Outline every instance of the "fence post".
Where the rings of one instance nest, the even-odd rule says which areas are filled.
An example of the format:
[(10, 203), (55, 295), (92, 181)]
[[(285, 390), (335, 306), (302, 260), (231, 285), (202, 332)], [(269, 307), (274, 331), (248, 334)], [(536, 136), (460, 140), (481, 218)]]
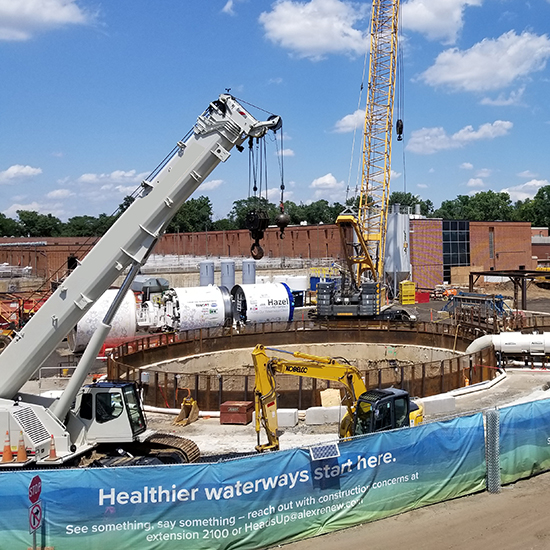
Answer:
[(421, 390), (421, 397), (425, 397), (425, 385), (426, 369), (426, 365), (424, 362), (422, 365), (422, 371)]
[(500, 414), (498, 409), (489, 409), (486, 413), (486, 453), (487, 475), (486, 484), (489, 493), (499, 493), (501, 489), (500, 466), (500, 450), (499, 427), (499, 418)]

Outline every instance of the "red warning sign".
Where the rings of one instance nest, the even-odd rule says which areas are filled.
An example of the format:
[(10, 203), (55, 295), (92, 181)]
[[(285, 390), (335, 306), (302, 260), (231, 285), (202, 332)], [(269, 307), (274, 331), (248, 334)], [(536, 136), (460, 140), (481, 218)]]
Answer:
[(37, 474), (31, 481), (29, 485), (28, 496), (29, 494), (29, 499), (31, 503), (35, 503), (39, 500), (41, 492), (41, 479)]

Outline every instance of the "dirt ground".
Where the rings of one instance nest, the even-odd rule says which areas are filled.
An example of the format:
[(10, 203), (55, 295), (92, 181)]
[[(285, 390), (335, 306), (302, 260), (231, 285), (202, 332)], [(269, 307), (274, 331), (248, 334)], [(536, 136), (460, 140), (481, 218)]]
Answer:
[(549, 502), (550, 484), (550, 472), (503, 487), (499, 494), (481, 493), (426, 507), (407, 513), (329, 534), (281, 546), (286, 550), (333, 550), (345, 548), (376, 550), (407, 548), (427, 550), (456, 550), (466, 548), (470, 550), (541, 550), (550, 548), (550, 525), (545, 513)]

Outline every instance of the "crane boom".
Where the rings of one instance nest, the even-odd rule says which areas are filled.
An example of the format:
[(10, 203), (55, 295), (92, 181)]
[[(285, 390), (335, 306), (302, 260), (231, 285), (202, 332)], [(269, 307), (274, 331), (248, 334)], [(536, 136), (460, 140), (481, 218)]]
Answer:
[(371, 20), (371, 41), (368, 84), (364, 131), (362, 175), (357, 216), (345, 213), (339, 216), (337, 220), (341, 235), (348, 267), (356, 286), (360, 285), (363, 274), (368, 271), (371, 280), (383, 282), (384, 260), (390, 181), (392, 125), (397, 61), (399, 6), (399, 0), (373, 0)]
[(180, 141), (160, 166), (142, 184), (141, 194), (115, 223), (78, 266), (15, 337), (0, 356), (0, 398), (12, 399), (89, 309), (129, 266), (144, 263), (156, 242), (180, 207), (220, 162), (226, 161), (233, 146), (239, 147), (249, 137), (262, 137), (270, 129), (276, 130), (280, 125), (280, 117), (274, 116), (263, 122), (257, 120), (230, 95), (222, 94), (199, 116), (191, 134), (185, 141)]

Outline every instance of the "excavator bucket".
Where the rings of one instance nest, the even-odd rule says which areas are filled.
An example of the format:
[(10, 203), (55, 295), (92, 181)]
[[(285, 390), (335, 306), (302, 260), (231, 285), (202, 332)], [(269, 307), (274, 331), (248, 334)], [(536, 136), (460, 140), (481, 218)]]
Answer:
[(183, 399), (180, 412), (174, 420), (173, 424), (181, 426), (185, 426), (195, 421), (199, 418), (199, 408), (196, 400), (190, 396), (190, 389), (187, 389), (188, 393), (187, 397)]

